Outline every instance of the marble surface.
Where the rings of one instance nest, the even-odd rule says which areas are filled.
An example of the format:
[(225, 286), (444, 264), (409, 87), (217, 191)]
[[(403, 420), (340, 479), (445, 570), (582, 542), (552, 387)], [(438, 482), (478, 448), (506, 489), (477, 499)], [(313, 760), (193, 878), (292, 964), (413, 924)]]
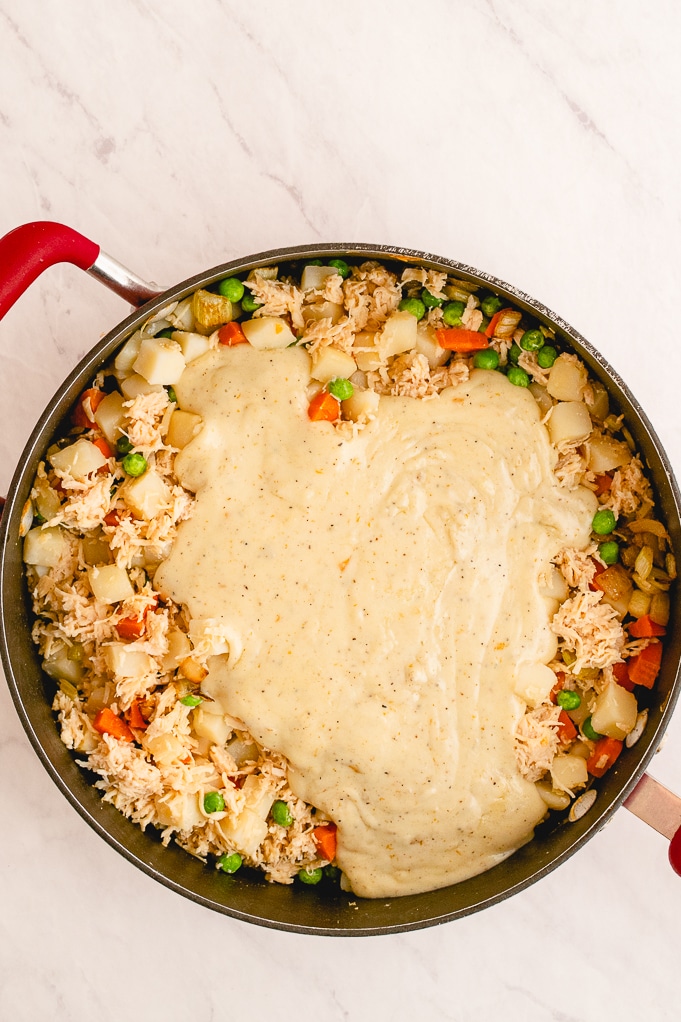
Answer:
[[(48, 218), (71, 224), (143, 276), (168, 284), (230, 258), (283, 244), (347, 240), (396, 244), (438, 253), (485, 269), (538, 297), (591, 339), (628, 381), (652, 418), (678, 472), (681, 468), (678, 384), (681, 363), (676, 315), (681, 258), (680, 8), (669, 0), (648, 7), (633, 1), (445, 0), (342, 3), (125, 0), (107, 5), (0, 0), (0, 234), (25, 221)], [(3, 685), (0, 692), (0, 1018), (15, 1020), (215, 1019), (233, 1017), (296, 1019), (558, 1020), (675, 1019), (681, 882), (668, 867), (665, 841), (623, 810), (576, 857), (528, 891), (478, 915), (428, 931), (353, 940), (307, 937), (248, 926), (192, 904), (148, 879), (106, 846), (69, 807), (32, 752)], [(6, 486), (33, 423), (76, 360), (127, 312), (125, 304), (69, 265), (46, 272), (0, 324), (3, 418), (0, 436), (0, 484)], [(677, 714), (652, 773), (681, 791), (681, 716)]]

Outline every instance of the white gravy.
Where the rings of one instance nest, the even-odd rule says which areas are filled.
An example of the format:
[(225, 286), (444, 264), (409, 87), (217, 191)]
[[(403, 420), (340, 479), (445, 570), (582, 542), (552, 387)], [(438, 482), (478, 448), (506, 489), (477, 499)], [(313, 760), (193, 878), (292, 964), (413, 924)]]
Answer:
[(338, 826), (338, 860), (356, 895), (384, 898), (438, 888), (487, 870), (530, 839), (546, 808), (534, 786), (520, 776), (513, 752), (513, 730), (526, 705), (513, 693), (519, 664), (547, 663), (556, 651), (549, 623), (557, 605), (540, 594), (538, 578), (561, 547), (587, 545), (593, 508), (585, 490), (561, 490), (552, 474), (555, 458), (533, 397), (494, 371), (473, 371), (469, 382), (428, 401), (382, 396), (378, 419), (352, 439), (342, 439), (329, 422), (310, 423), (306, 413), (310, 358), (302, 348), (260, 352), (247, 345), (211, 352), (190, 365), (175, 388), (182, 407), (203, 416), (203, 432), (176, 457), (176, 474), (199, 498), (193, 519), (181, 525), (172, 552), (155, 575), (158, 589), (187, 607), (193, 618), (215, 618), (229, 625), (236, 639), (230, 656), (213, 657), (204, 687), (263, 744), (289, 758), (292, 791), (325, 812)]

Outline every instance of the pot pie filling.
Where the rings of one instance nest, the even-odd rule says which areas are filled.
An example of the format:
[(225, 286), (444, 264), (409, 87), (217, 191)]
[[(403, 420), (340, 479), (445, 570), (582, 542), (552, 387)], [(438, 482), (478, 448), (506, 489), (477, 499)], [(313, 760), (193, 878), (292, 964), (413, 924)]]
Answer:
[(308, 267), (285, 278), (269, 267), (167, 307), (138, 331), (77, 404), (72, 433), (50, 449), (39, 471), (23, 525), (27, 572), (36, 614), (34, 637), (58, 689), (54, 700), (64, 741), (97, 776), (97, 785), (120, 810), (227, 872), (255, 864), (273, 881), (315, 884), (342, 870), (341, 884), (361, 897), (388, 897), (435, 889), (488, 870), (528, 841), (549, 808), (579, 814), (580, 793), (609, 768), (645, 727), (645, 700), (658, 672), (675, 564), (665, 528), (654, 515), (652, 492), (621, 418), (611, 414), (607, 396), (572, 353), (559, 353), (554, 336), (474, 286), (435, 271), (407, 268), (400, 276), (374, 262), (353, 268)]

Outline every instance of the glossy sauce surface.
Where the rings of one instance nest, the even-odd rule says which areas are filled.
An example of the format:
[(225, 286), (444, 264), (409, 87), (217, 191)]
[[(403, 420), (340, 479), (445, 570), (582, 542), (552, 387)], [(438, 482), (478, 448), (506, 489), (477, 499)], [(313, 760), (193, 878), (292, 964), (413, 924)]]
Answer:
[(555, 459), (533, 397), (497, 372), (473, 371), (469, 382), (427, 401), (382, 396), (378, 418), (352, 439), (343, 439), (329, 422), (310, 423), (306, 413), (310, 358), (302, 348), (260, 352), (244, 345), (212, 352), (188, 366), (176, 389), (181, 406), (203, 416), (203, 432), (176, 457), (176, 473), (199, 498), (194, 518), (181, 525), (173, 551), (157, 572), (156, 587), (188, 607), (192, 618), (212, 618), (228, 624), (233, 638), (230, 654), (212, 658), (204, 687), (263, 744), (284, 754), (291, 763), (291, 788), (339, 824), (338, 861), (358, 896), (384, 897), (434, 889), (484, 871), (527, 842), (546, 808), (534, 786), (519, 775), (513, 749), (513, 730), (526, 705), (513, 693), (521, 665), (549, 661), (556, 648), (548, 623), (557, 605), (540, 594), (539, 577), (562, 546), (587, 544), (593, 510), (589, 494), (558, 488), (552, 471)]

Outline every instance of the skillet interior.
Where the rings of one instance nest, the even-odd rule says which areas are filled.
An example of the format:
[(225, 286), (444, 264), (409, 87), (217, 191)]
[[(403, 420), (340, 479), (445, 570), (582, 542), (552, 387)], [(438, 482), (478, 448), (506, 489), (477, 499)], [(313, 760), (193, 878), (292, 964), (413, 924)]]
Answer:
[(680, 497), (672, 469), (648, 420), (622, 380), (586, 340), (552, 312), (515, 288), (466, 266), (409, 250), (345, 244), (275, 250), (218, 266), (171, 289), (124, 320), (88, 354), (58, 390), (27, 443), (12, 482), (0, 533), (0, 653), (14, 702), (29, 739), (53, 780), (78, 812), (112, 847), (159, 882), (191, 899), (223, 913), (258, 924), (293, 931), (341, 936), (387, 933), (425, 927), (463, 916), (506, 898), (544, 876), (572, 854), (603, 825), (635, 785), (658, 746), (677, 698), (681, 639), (679, 598), (673, 595), (670, 625), (661, 674), (650, 697), (648, 726), (635, 748), (626, 751), (598, 784), (599, 794), (594, 807), (578, 823), (566, 823), (558, 813), (539, 827), (534, 840), (498, 866), (478, 876), (443, 890), (388, 900), (362, 900), (325, 885), (310, 887), (271, 885), (247, 870), (232, 878), (204, 865), (175, 846), (164, 848), (152, 827), (145, 834), (102, 799), (60, 739), (50, 707), (55, 683), (45, 675), (30, 636), (31, 608), (23, 577), (19, 523), (38, 464), (55, 435), (59, 435), (79, 393), (125, 339), (155, 310), (223, 277), (247, 272), (253, 267), (292, 260), (343, 256), (439, 269), (490, 288), (557, 331), (558, 340), (569, 343), (608, 389), (613, 406), (623, 413), (646, 463), (678, 558), (681, 551)]

